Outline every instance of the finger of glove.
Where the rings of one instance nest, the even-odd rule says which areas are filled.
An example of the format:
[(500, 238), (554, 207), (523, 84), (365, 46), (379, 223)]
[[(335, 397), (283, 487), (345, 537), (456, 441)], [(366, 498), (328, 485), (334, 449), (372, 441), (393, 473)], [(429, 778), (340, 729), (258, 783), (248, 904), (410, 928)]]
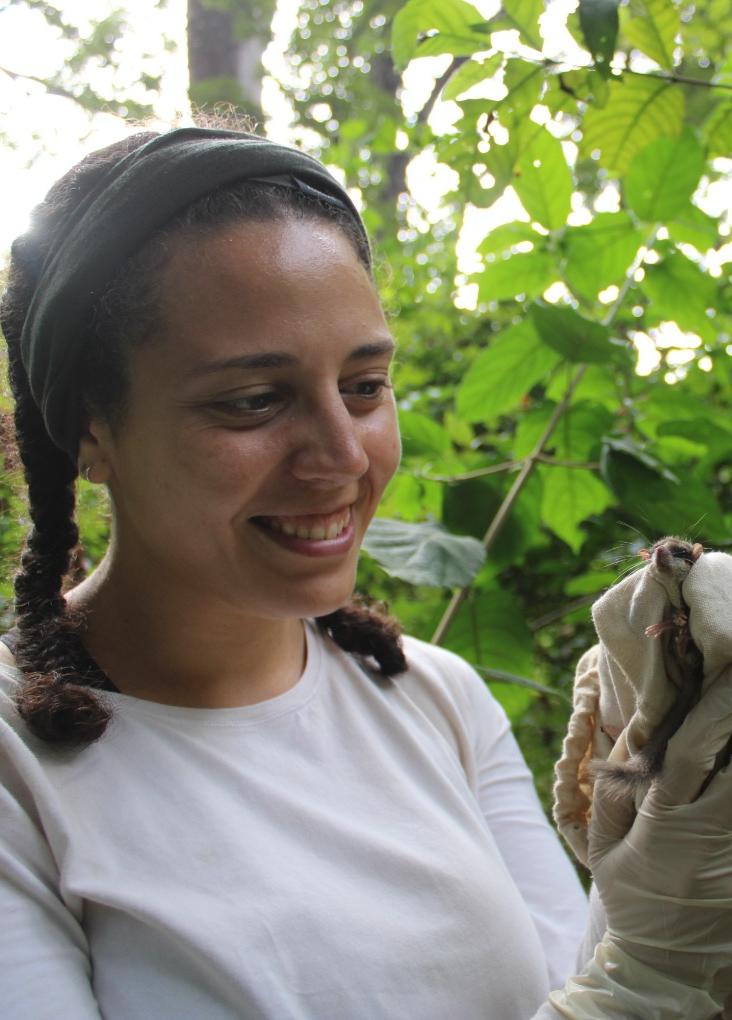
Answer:
[(591, 859), (602, 857), (609, 848), (622, 840), (630, 829), (636, 816), (634, 797), (618, 797), (614, 784), (598, 778), (594, 786), (591, 817), (589, 827), (589, 854)]
[(732, 668), (725, 670), (690, 712), (683, 724), (669, 742), (662, 771), (655, 781), (649, 795), (660, 805), (672, 806), (691, 802), (697, 797), (705, 780), (713, 768), (717, 754), (724, 749), (732, 733)]
[(728, 844), (732, 850), (732, 766), (728, 765), (720, 770), (702, 784), (701, 791), (685, 811), (692, 812), (690, 816), (697, 819), (697, 832), (716, 830), (720, 836), (726, 835)]

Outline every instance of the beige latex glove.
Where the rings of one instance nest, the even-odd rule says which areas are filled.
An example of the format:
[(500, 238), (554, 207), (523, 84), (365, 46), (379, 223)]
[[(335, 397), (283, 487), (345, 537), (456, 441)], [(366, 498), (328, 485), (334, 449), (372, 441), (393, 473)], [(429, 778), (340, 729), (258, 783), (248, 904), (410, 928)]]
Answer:
[(611, 801), (600, 782), (595, 785), (588, 860), (608, 917), (608, 929), (586, 970), (549, 998), (558, 1013), (572, 1020), (602, 1020), (608, 1018), (651, 1020), (709, 1020), (720, 1015), (723, 1003), (732, 990), (732, 766), (719, 772), (700, 795), (700, 789), (732, 731), (732, 669), (727, 669), (707, 691), (670, 742), (662, 774), (655, 780), (636, 815), (632, 802)]

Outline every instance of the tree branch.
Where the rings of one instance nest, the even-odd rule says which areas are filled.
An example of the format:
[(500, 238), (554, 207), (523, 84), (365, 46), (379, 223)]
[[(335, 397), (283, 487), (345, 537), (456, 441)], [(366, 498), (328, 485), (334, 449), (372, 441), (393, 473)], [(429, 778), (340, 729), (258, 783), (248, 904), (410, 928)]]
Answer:
[(41, 85), (48, 94), (55, 95), (78, 102), (78, 97), (64, 87), (46, 80), (34, 75), (17, 72), (10, 69), (4, 66), (0, 66), (0, 73), (5, 74), (14, 81), (29, 81)]
[[(660, 71), (640, 71), (626, 66), (622, 72), (642, 77), (659, 79), (668, 82), (712, 89), (732, 90), (732, 83), (717, 82), (707, 79), (699, 79), (679, 74)], [(594, 65), (584, 65), (570, 64), (565, 61), (546, 58), (542, 61), (521, 57), (525, 62), (540, 64), (547, 66), (562, 67), (568, 70), (592, 70)], [(565, 87), (565, 91), (571, 91)]]
[(440, 93), (452, 74), (463, 64), (470, 58), (463, 56), (459, 57), (454, 57), (446, 70), (435, 82), (431, 93), (427, 101), (419, 112), (417, 119), (417, 124), (424, 124), (428, 119), (436, 103)]

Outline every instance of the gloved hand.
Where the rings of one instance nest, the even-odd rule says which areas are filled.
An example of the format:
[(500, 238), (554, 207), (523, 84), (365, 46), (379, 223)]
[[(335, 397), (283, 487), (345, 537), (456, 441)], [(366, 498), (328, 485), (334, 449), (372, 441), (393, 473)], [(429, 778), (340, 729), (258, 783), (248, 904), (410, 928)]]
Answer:
[(585, 972), (569, 981), (564, 990), (550, 995), (552, 1006), (571, 1020), (599, 1020), (607, 1017), (706, 1020), (719, 1016), (724, 1000), (732, 991), (732, 766), (717, 773), (700, 793), (719, 753), (732, 733), (732, 667), (708, 689), (669, 744), (662, 774), (655, 780), (636, 815), (634, 802), (611, 800), (601, 780), (595, 786), (589, 848), (589, 866), (607, 913), (608, 928)]

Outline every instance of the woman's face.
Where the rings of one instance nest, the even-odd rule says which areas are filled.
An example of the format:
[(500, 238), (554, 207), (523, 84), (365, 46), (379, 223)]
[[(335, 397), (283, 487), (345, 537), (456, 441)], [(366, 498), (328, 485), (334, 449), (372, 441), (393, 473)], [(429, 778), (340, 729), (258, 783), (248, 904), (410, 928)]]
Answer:
[(115, 429), (92, 422), (98, 445), (95, 458), (108, 478), (116, 518), (113, 565), (141, 583), (152, 576), (175, 592), (267, 618), (326, 614), (348, 601), (353, 587), (359, 546), (384, 489), (398, 465), (400, 449), (393, 395), (388, 382), (393, 343), (371, 280), (342, 231), (324, 222), (287, 220), (279, 223), (245, 223), (224, 228), (208, 237), (180, 239), (162, 282), (161, 327), (154, 339), (132, 355), (128, 405), (122, 425)]

